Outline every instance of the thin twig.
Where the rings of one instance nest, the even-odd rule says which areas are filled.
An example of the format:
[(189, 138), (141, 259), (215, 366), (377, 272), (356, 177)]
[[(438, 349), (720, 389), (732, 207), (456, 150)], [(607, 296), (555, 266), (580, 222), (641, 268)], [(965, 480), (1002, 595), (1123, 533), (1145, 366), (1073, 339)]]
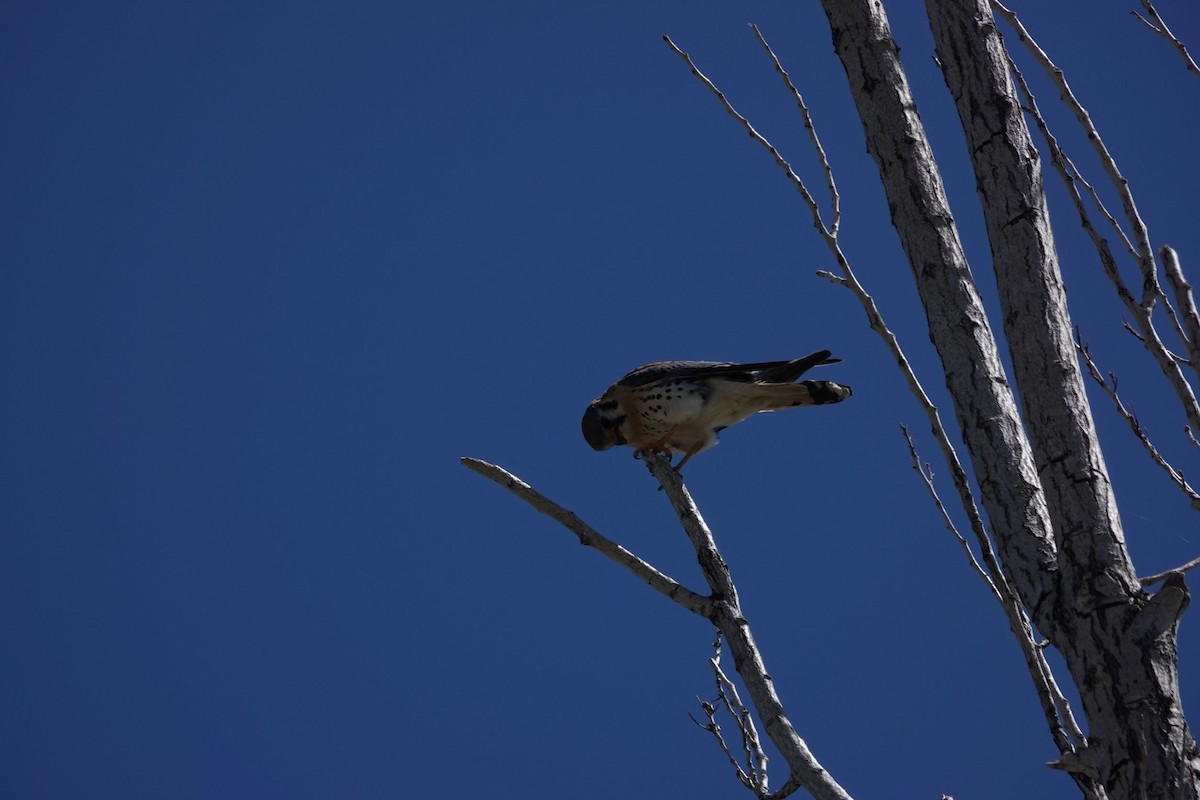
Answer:
[[(1133, 328), (1128, 321), (1123, 321), (1122, 326), (1127, 332), (1145, 346), (1146, 341), (1145, 337), (1139, 332)], [(1188, 359), (1168, 349), (1167, 348), (1166, 354), (1172, 361), (1179, 365), (1189, 365)]]
[(707, 719), (707, 723), (701, 723), (688, 712), (693, 722), (713, 736), (719, 747), (735, 771), (735, 777), (750, 790), (761, 795), (751, 776), (746, 773), (738, 762), (723, 735), (721, 727), (716, 718), (718, 708), (716, 704), (697, 698), (699, 704)]
[(1186, 46), (1171, 32), (1155, 8), (1149, 0), (1141, 0), (1142, 4), (1151, 20), (1145, 18), (1135, 10), (1130, 13), (1152, 31), (1166, 39), (1174, 46), (1184, 60), (1188, 71), (1200, 78), (1200, 68), (1188, 52)]
[(752, 715), (741, 700), (735, 685), (724, 672), (720, 666), (722, 637), (719, 631), (714, 644), (714, 655), (710, 660), (716, 682), (717, 698), (737, 724), (741, 735), (743, 752), (746, 766), (745, 773), (750, 780), (747, 786), (760, 795), (766, 794), (769, 790), (767, 771), (768, 759), (763, 749)]
[(814, 125), (811, 113), (799, 91), (771, 47), (767, 42), (757, 25), (752, 23), (751, 27), (756, 37), (770, 58), (776, 70), (795, 100), (802, 116), (804, 126), (808, 134), (822, 166), (831, 200), (832, 210), (832, 218), (828, 227), (831, 234), (836, 236), (839, 230), (841, 219), (840, 198), (832, 168)]
[(820, 218), (819, 207), (804, 182), (796, 173), (775, 147), (751, 125), (749, 121), (735, 109), (726, 97), (707, 76), (700, 71), (689, 55), (677, 46), (668, 36), (663, 36), (664, 41), (688, 66), (693, 75), (705, 85), (718, 99), (730, 115), (734, 117), (752, 138), (767, 150), (803, 198), (805, 203), (813, 210), (817, 229), (827, 235), (831, 234)]
[(1127, 423), (1130, 429), (1156, 464), (1166, 473), (1169, 478), (1188, 498), (1192, 508), (1200, 510), (1200, 495), (1188, 483), (1182, 474), (1167, 461), (1151, 441), (1134, 413), (1125, 406), (1117, 390), (1117, 381), (1111, 372), (1106, 380), (1093, 360), (1089, 347), (1082, 341), (1080, 329), (1076, 325), (1075, 336), (1075, 346), (1093, 380), (1099, 385), (1108, 396), (1117, 412)]
[[(993, 595), (1001, 605), (1009, 619), (1010, 626), (1024, 654), (1051, 733), (1063, 753), (1074, 747), (1082, 747), (1086, 740), (1074, 717), (1067, 700), (1058, 685), (1041, 648), (1036, 644), (1028, 614), (1006, 583), (1001, 583), (1003, 593), (979, 563), (965, 538), (960, 534), (944, 506), (934, 486), (932, 471), (927, 464), (922, 465), (914, 443), (906, 426), (900, 425), (908, 446), (914, 469), (919, 474), (948, 528), (965, 551), (972, 566), (986, 583)], [(1068, 744), (1067, 732), (1072, 736), (1073, 745)]]
[(900, 426), (908, 446), (914, 469), (920, 476), (928, 492), (943, 520), (947, 528), (959, 543), (968, 557), (970, 565), (986, 584), (997, 601), (1003, 603), (1003, 598), (985, 569), (980, 564), (966, 539), (962, 535), (942, 502), (933, 482), (933, 473), (927, 462), (923, 467), (913, 440), (906, 425), (902, 424)]
[(1039, 642), (1035, 638), (1031, 620), (1020, 600), (1015, 595), (1006, 599), (1005, 610), (1012, 630), (1020, 646), (1037, 693), (1044, 717), (1061, 754), (1065, 755), (1086, 749), (1087, 739), (1073, 714), (1070, 703), (1054, 678), (1053, 671), (1045, 656), (1045, 641)]
[(582, 544), (591, 547), (627, 569), (650, 586), (690, 611), (707, 618), (712, 616), (713, 603), (711, 599), (690, 590), (616, 543), (593, 529), (572, 512), (543, 496), (528, 484), (500, 467), (479, 459), (463, 457), (459, 460), (465, 466), (504, 487), (540, 512), (549, 516), (576, 534)]

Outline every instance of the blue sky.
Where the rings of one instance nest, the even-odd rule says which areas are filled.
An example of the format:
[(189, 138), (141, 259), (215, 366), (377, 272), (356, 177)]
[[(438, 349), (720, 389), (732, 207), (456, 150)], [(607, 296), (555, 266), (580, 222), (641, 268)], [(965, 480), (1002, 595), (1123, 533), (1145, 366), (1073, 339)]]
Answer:
[[(950, 407), (822, 13), (816, 3), (449, 4), (157, 2), (3, 4), (0, 8), (0, 201), (3, 543), (0, 561), (2, 796), (47, 798), (406, 797), (733, 797), (744, 791), (687, 713), (712, 692), (709, 628), (458, 462), (466, 454), (502, 464), (675, 578), (700, 589), (692, 554), (650, 476), (624, 452), (592, 453), (578, 433), (583, 406), (629, 368), (663, 358), (765, 361), (828, 348), (845, 361), (825, 374), (856, 389), (848, 403), (750, 419), (689, 465), (686, 477), (738, 580), (747, 615), (794, 724), (826, 767), (857, 797), (1075, 797), (1071, 782), (1041, 765), (1056, 755), (1003, 618), (942, 526), (910, 467), (898, 423), (909, 423), (926, 458), (936, 455), (915, 402), (849, 293), (812, 275), (832, 265), (794, 191), (660, 41), (669, 33), (819, 190), (823, 186), (794, 110), (745, 24), (757, 21), (807, 96), (841, 184), (844, 247), (949, 419)], [(1156, 244), (1172, 242), (1196, 276), (1200, 257), (1194, 202), (1199, 86), (1172, 50), (1129, 17), (1130, 2), (1017, 3), (1016, 9), (1067, 73), (1132, 183)], [(1142, 351), (1120, 327), (1122, 312), (1067, 207), (1055, 209), (1073, 316), (1165, 452), (1186, 471), (1197, 460), (1182, 438), (1183, 419)], [(1094, 406), (1135, 561), (1147, 575), (1200, 553), (1194, 517), (1099, 397)], [(995, 307), (973, 184), (918, 4), (891, 3), (893, 23), (978, 276)], [(1200, 650), (1194, 611), (1180, 630), (1184, 703), (1196, 722)], [(1200, 13), (1186, 0), (1158, 4), (1176, 32), (1200, 50)], [(1079, 137), (1062, 131), (1068, 147), (1100, 179)]]

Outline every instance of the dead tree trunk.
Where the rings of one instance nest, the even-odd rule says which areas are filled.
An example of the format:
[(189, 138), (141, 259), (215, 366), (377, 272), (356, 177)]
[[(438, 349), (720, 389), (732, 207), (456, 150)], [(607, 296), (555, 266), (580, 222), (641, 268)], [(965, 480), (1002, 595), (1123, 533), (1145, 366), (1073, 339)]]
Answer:
[(1088, 746), (1063, 764), (1089, 793), (1114, 798), (1197, 798), (1200, 794), (1200, 753), (1183, 716), (1177, 681), (1176, 626), (1189, 597), (1181, 575), (1174, 575), (1153, 595), (1140, 586), (1128, 552), (1083, 385), (1043, 189), (1041, 166), (1010, 79), (1006, 56), (989, 7), (985, 0), (926, 0), (940, 62), (964, 127), (987, 223), (1008, 344), (1024, 414), (1020, 413), (960, 242), (941, 181), (881, 6), (870, 0), (823, 0), (836, 50), (846, 70), (871, 153), (880, 171), (896, 229), (909, 259), (981, 491), (982, 500), (1006, 570), (1039, 629), (1064, 657), (1081, 697), (1088, 722)]

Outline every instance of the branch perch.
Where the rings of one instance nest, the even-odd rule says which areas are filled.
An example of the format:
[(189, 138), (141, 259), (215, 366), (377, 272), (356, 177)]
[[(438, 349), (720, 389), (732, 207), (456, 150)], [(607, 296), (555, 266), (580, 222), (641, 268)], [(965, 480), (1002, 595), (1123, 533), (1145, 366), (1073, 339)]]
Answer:
[(504, 487), (540, 512), (549, 516), (576, 534), (581, 544), (591, 547), (627, 569), (650, 586), (690, 611), (708, 619), (712, 614), (712, 600), (690, 590), (616, 543), (593, 529), (572, 512), (543, 496), (528, 484), (500, 467), (479, 459), (463, 457), (459, 460), (465, 466)]
[(770, 796), (781, 799), (797, 787), (803, 787), (819, 800), (849, 800), (850, 796), (818, 762), (789, 720), (752, 635), (749, 623), (742, 614), (736, 589), (727, 565), (721, 556), (711, 532), (683, 483), (682, 477), (662, 456), (652, 453), (644, 457), (646, 466), (663, 488), (696, 552), (699, 564), (712, 592), (713, 609), (710, 619), (729, 644), (734, 663), (768, 735), (789, 766), (791, 777), (784, 788)]
[(760, 775), (759, 796), (779, 800), (802, 786), (817, 800), (851, 800), (850, 796), (817, 761), (786, 715), (739, 604), (737, 592), (728, 568), (717, 548), (711, 532), (683, 483), (682, 478), (664, 457), (651, 453), (644, 456), (644, 463), (663, 488), (696, 552), (698, 561), (713, 594), (708, 598), (686, 588), (589, 526), (571, 512), (540, 494), (527, 483), (500, 467), (479, 459), (464, 457), (459, 460), (470, 469), (492, 480), (575, 533), (582, 544), (592, 547), (632, 572), (652, 587), (685, 608), (709, 619), (729, 644), (737, 670), (750, 695), (753, 705), (769, 736), (787, 763), (791, 773), (789, 780), (781, 790), (767, 796), (766, 775)]

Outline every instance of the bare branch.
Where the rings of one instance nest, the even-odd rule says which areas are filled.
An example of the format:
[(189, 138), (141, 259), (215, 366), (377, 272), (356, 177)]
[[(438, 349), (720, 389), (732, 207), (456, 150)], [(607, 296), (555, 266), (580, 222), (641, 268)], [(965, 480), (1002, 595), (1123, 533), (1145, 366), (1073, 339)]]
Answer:
[[(1128, 321), (1123, 321), (1122, 326), (1128, 333), (1144, 345), (1146, 341), (1145, 337), (1131, 326)], [(1189, 364), (1188, 359), (1170, 350), (1166, 350), (1166, 355), (1175, 363), (1181, 365)]]
[[(721, 642), (722, 636), (719, 631), (713, 645), (715, 653), (709, 662), (714, 671), (716, 696), (712, 702), (696, 698), (708, 721), (705, 725), (692, 718), (697, 725), (711, 733), (732, 767), (738, 780), (761, 798), (769, 793), (767, 773), (767, 757), (761, 746), (752, 716), (740, 699), (734, 685), (720, 668)], [(746, 760), (744, 769), (724, 738), (721, 727), (716, 718), (721, 708), (725, 709), (737, 724), (741, 735), (743, 753)]]
[(1186, 46), (1169, 29), (1153, 5), (1149, 0), (1141, 0), (1142, 5), (1146, 9), (1149, 21), (1135, 10), (1130, 13), (1152, 31), (1166, 39), (1174, 46), (1184, 60), (1188, 71), (1200, 78), (1200, 68), (1188, 52)]
[(818, 800), (850, 800), (849, 795), (818, 762), (789, 720), (755, 642), (749, 625), (742, 613), (736, 590), (728, 567), (719, 552), (712, 534), (683, 483), (682, 478), (666, 459), (654, 452), (644, 456), (644, 463), (663, 488), (696, 552), (699, 565), (712, 591), (713, 610), (710, 618), (729, 644), (734, 663), (768, 735), (788, 765), (792, 776), (784, 788), (802, 786)]
[(1001, 605), (1009, 619), (1010, 626), (1024, 654), (1051, 733), (1063, 753), (1085, 746), (1086, 739), (1073, 715), (1068, 701), (1058, 685), (1042, 649), (1035, 641), (1028, 615), (1005, 581), (1001, 582), (1002, 592), (979, 563), (964, 537), (960, 534), (941, 501), (934, 486), (932, 472), (926, 464), (923, 468), (915, 446), (906, 426), (902, 424), (901, 428), (909, 448), (914, 470), (918, 472), (948, 528), (964, 549), (972, 566), (987, 584), (993, 595)]
[(755, 783), (754, 779), (742, 768), (725, 739), (720, 725), (715, 718), (719, 708), (716, 704), (696, 698), (707, 719), (707, 723), (701, 723), (693, 717), (691, 717), (694, 722), (713, 736), (724, 755), (734, 769), (736, 778), (749, 789), (759, 795), (763, 793)]
[(752, 715), (741, 700), (735, 685), (724, 672), (720, 665), (721, 651), (721, 635), (719, 631), (714, 644), (714, 655), (710, 660), (716, 683), (717, 699), (735, 721), (741, 735), (745, 767), (744, 773), (748, 779), (747, 786), (760, 795), (766, 794), (768, 790), (767, 767), (768, 759), (763, 749)]
[(1197, 310), (1191, 285), (1184, 275), (1177, 252), (1170, 245), (1164, 245), (1159, 251), (1166, 277), (1182, 314), (1182, 324), (1183, 332), (1181, 336), (1186, 345), (1189, 357), (1188, 361), (1195, 375), (1200, 375), (1200, 314)]
[(1147, 577), (1139, 578), (1139, 583), (1145, 587), (1164, 580), (1173, 575), (1184, 573), (1200, 565), (1200, 557), (1196, 558), (1175, 568)]
[(763, 36), (758, 26), (752, 23), (751, 27), (756, 37), (765, 50), (795, 100), (803, 118), (804, 125), (819, 159), (826, 178), (827, 187), (830, 193), (832, 208), (832, 219), (829, 229), (830, 234), (836, 237), (839, 231), (841, 218), (840, 199), (831, 165), (814, 126), (811, 113), (802, 96), (772, 49)]
[(500, 467), (479, 459), (462, 457), (461, 464), (497, 483), (576, 534), (582, 544), (593, 548), (627, 569), (650, 586), (690, 611), (711, 619), (713, 603), (711, 599), (690, 590), (616, 543), (594, 530), (573, 513), (543, 496), (528, 484)]
[[(1106, 276), (1114, 286), (1121, 301), (1134, 316), (1139, 317), (1145, 313), (1128, 288), (1118, 269), (1115, 258), (1106, 239), (1102, 237), (1093, 224), (1077, 186), (1083, 186), (1092, 202), (1133, 258), (1139, 258), (1136, 249), (1121, 225), (1103, 202), (1094, 186), (1083, 177), (1082, 173), (1061, 147), (1042, 115), (1034, 94), (1023, 74), (1011, 56), (1006, 56), (1010, 71), (1025, 100), (1025, 111), (1032, 118), (1047, 144), (1053, 165), (1064, 183), (1079, 216), (1081, 225), (1092, 241)], [(1187, 339), (1174, 307), (1159, 286), (1158, 296), (1181, 339)], [(1139, 340), (1145, 344), (1146, 338), (1139, 335)]]
[(1135, 414), (1126, 407), (1118, 394), (1116, 377), (1110, 373), (1108, 380), (1103, 376), (1091, 356), (1090, 348), (1082, 341), (1079, 327), (1076, 325), (1075, 336), (1076, 348), (1093, 380), (1099, 385), (1108, 396), (1117, 412), (1127, 423), (1130, 429), (1156, 464), (1167, 473), (1169, 478), (1188, 498), (1192, 508), (1200, 510), (1200, 494), (1196, 493), (1181, 474), (1161, 454), (1146, 434)]
[(825, 270), (817, 270), (815, 275), (837, 285), (848, 286), (848, 282), (846, 278), (841, 277)]
[(818, 800), (852, 800), (848, 794), (818, 762), (788, 719), (741, 610), (732, 578), (709, 530), (677, 471), (660, 455), (651, 453), (644, 456), (644, 462), (663, 488), (695, 549), (700, 566), (713, 592), (712, 597), (705, 597), (689, 590), (597, 532), (569, 511), (543, 496), (526, 483), (500, 467), (478, 459), (465, 457), (460, 459), (464, 465), (499, 484), (575, 533), (583, 544), (593, 547), (687, 609), (710, 619), (729, 643), (740, 675), (748, 690), (757, 712), (772, 740), (790, 768), (791, 776), (787, 786), (803, 786)]
[(801, 195), (813, 214), (815, 227), (827, 238), (834, 235), (821, 218), (818, 205), (805, 184), (775, 147), (752, 126), (749, 121), (736, 110), (725, 96), (707, 76), (700, 72), (688, 54), (678, 47), (668, 36), (663, 36), (664, 41), (688, 66), (693, 75), (705, 85), (718, 99), (729, 114), (734, 117), (750, 136), (770, 153), (772, 157)]
[(980, 564), (966, 539), (961, 535), (939, 496), (933, 482), (933, 473), (927, 464), (922, 466), (915, 444), (906, 426), (902, 423), (900, 427), (908, 446), (914, 469), (920, 476), (929, 494), (948, 529), (958, 542), (966, 554), (972, 568), (982, 578), (997, 601), (1003, 603), (1003, 598), (988, 574)]
[(1190, 427), (1185, 425), (1184, 430), (1186, 436), (1192, 445), (1200, 449), (1200, 440), (1198, 440)]
[(1005, 610), (1010, 626), (1026, 660), (1027, 668), (1032, 678), (1042, 711), (1052, 737), (1061, 754), (1067, 754), (1087, 748), (1087, 739), (1074, 716), (1068, 700), (1057, 683), (1044, 652), (1045, 642), (1040, 643), (1036, 641), (1029, 615), (1015, 595), (1006, 599)]

